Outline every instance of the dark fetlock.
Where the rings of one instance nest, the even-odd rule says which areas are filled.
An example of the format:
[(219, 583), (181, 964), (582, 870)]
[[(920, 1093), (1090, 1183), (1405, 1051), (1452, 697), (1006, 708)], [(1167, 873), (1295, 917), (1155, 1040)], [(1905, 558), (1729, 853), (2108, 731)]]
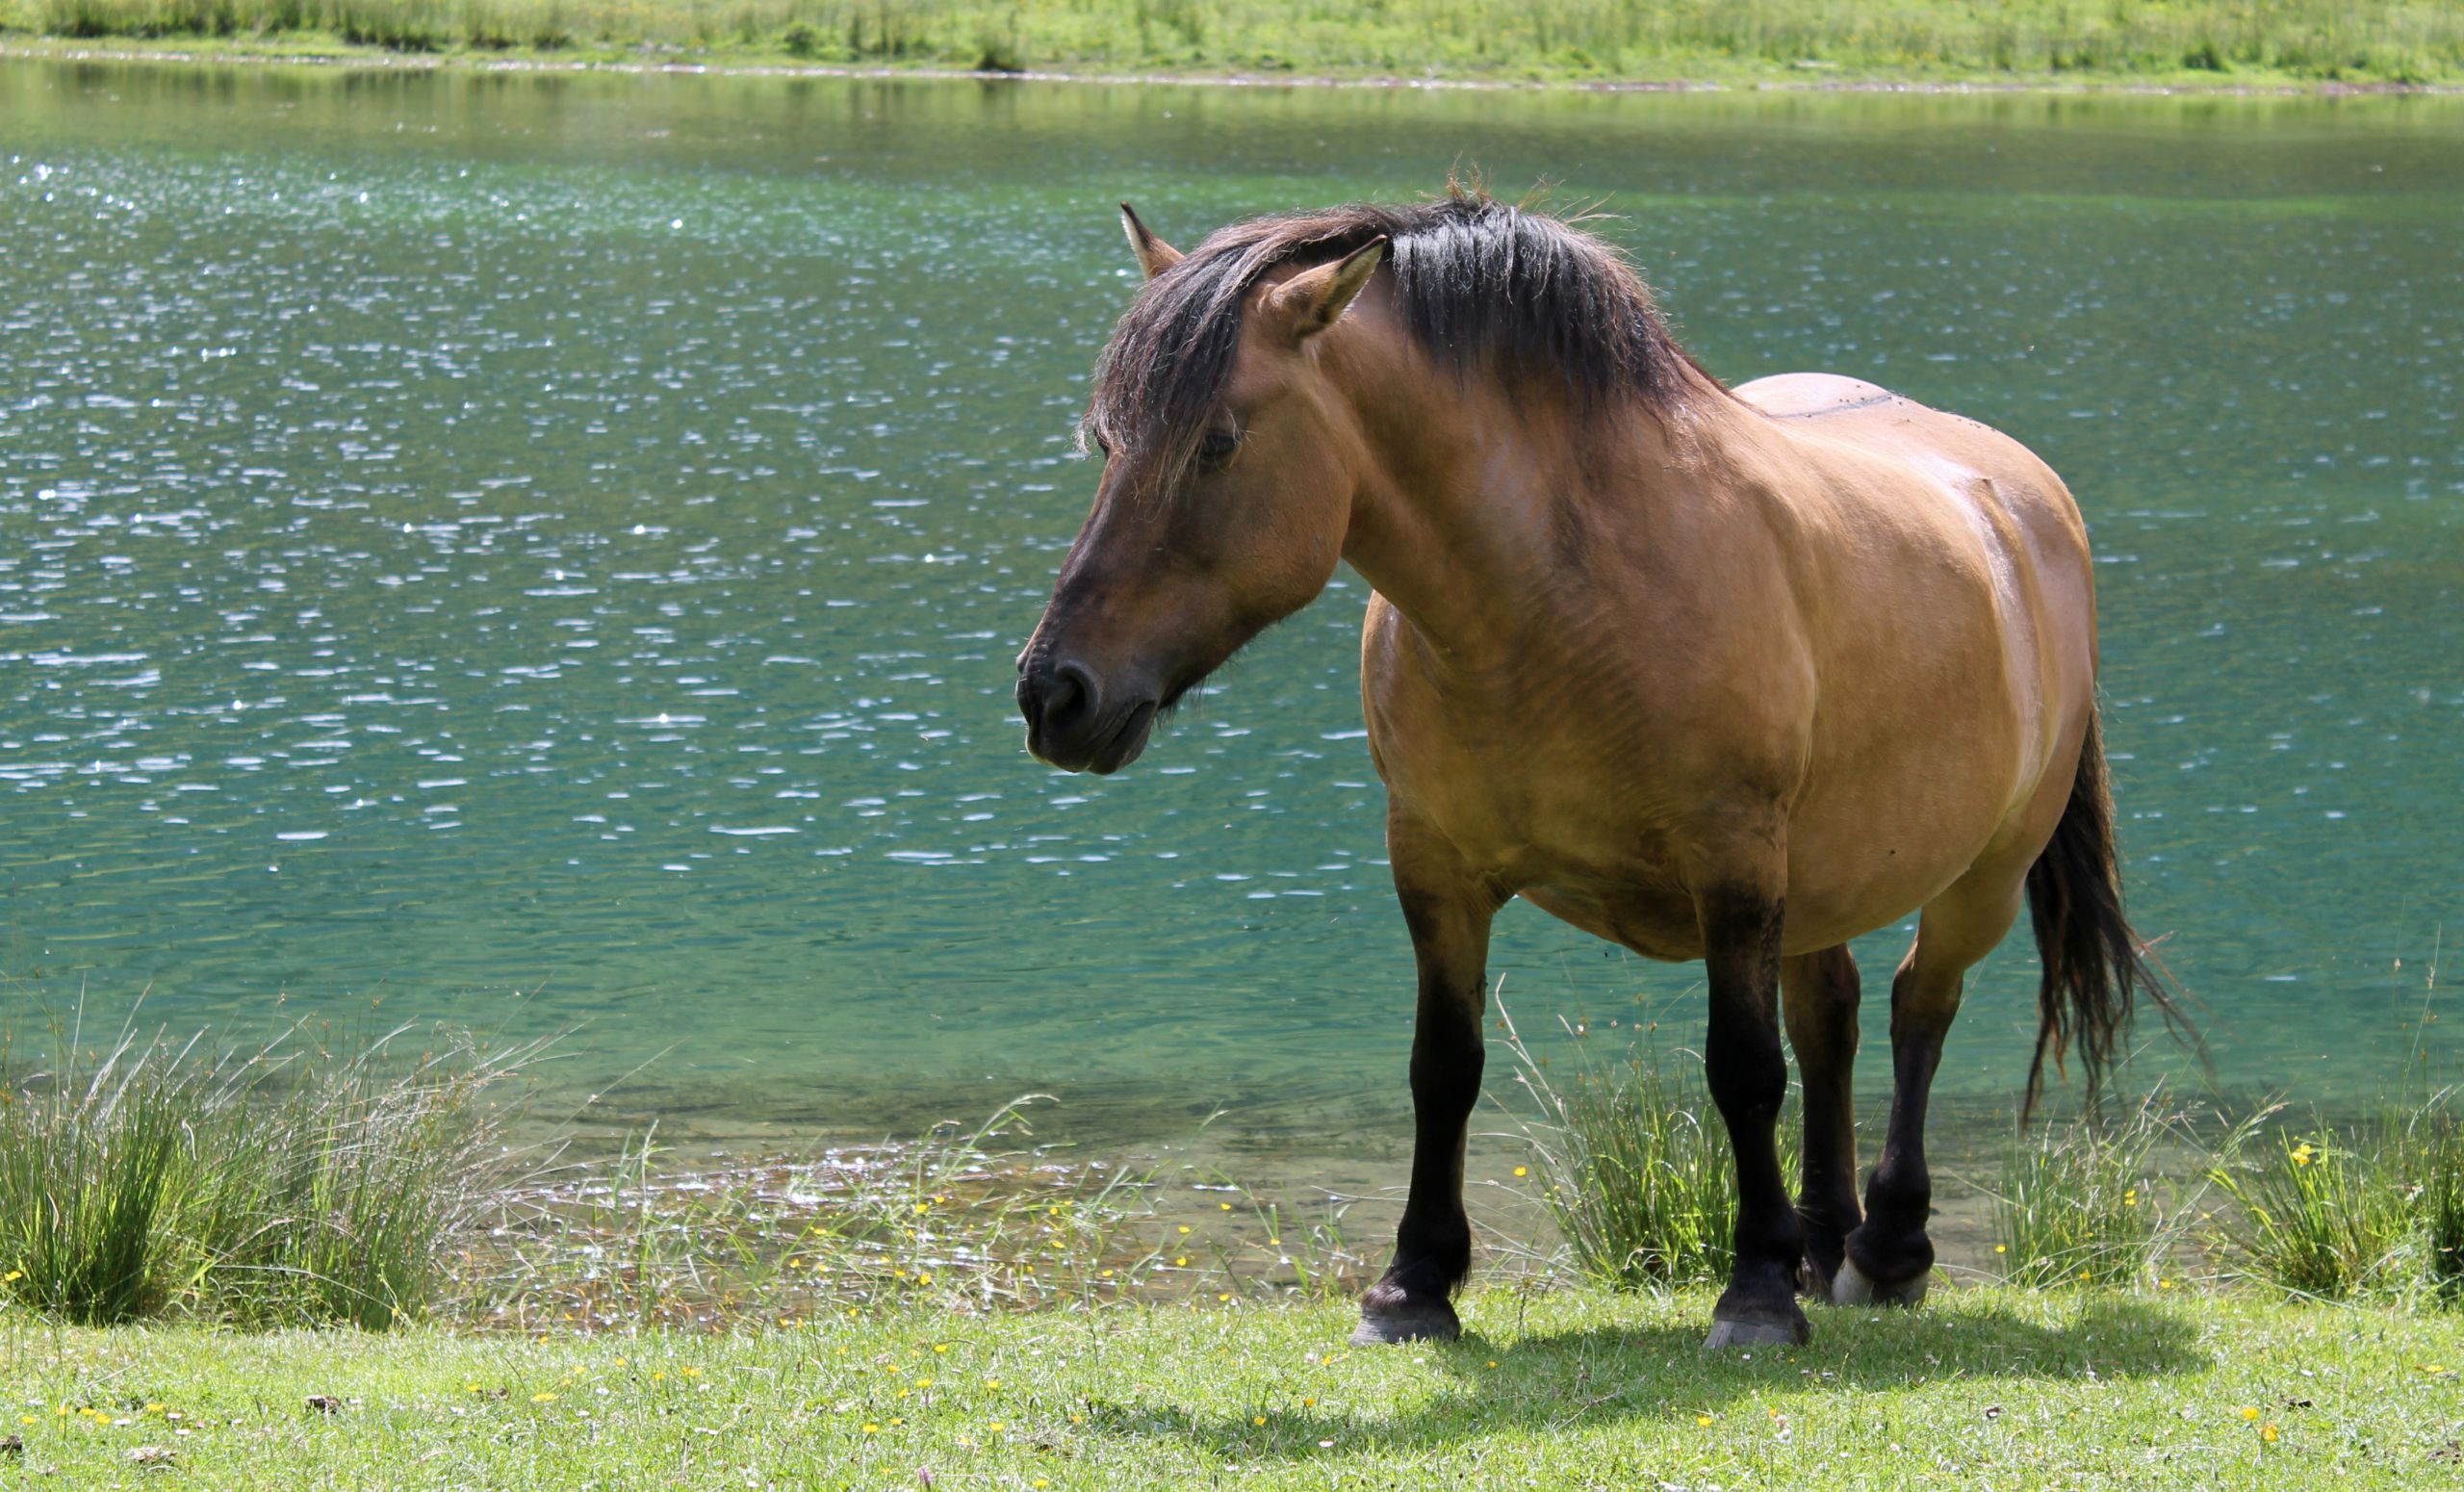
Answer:
[(1923, 1299), (1930, 1287), (1935, 1255), (1930, 1240), (1921, 1231), (1890, 1239), (1875, 1236), (1871, 1227), (1861, 1228), (1847, 1237), (1844, 1260), (1833, 1282), (1831, 1298), (1835, 1304), (1913, 1306)]
[(1861, 1223), (1853, 1197), (1844, 1205), (1818, 1206), (1814, 1203), (1796, 1203), (1796, 1219), (1806, 1231), (1806, 1253), (1796, 1264), (1796, 1292), (1817, 1299), (1831, 1299), (1831, 1282), (1840, 1273), (1840, 1262), (1848, 1253), (1848, 1230)]
[(1842, 1230), (1800, 1210), (1806, 1228), (1804, 1252), (1797, 1271), (1796, 1283), (1798, 1294), (1819, 1300), (1829, 1300), (1844, 1259), (1845, 1236)]
[(1395, 1345), (1424, 1340), (1452, 1341), (1458, 1338), (1462, 1329), (1457, 1313), (1444, 1293), (1414, 1293), (1399, 1282), (1391, 1275), (1373, 1287), (1362, 1298), (1360, 1322), (1348, 1340), (1355, 1346)]

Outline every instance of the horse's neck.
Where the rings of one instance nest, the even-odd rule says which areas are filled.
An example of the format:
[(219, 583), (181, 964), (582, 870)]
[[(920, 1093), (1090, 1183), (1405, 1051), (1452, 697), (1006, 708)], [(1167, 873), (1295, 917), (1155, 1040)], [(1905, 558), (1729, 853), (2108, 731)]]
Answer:
[(1549, 397), (1516, 399), (1484, 381), (1440, 378), (1407, 396), (1359, 405), (1374, 457), (1356, 500), (1346, 557), (1444, 656), (1473, 673), (1510, 665), (1538, 639), (1574, 637), (1580, 630), (1564, 625), (1585, 605), (1584, 561), (1608, 546), (1647, 554), (1653, 547), (1648, 530), (1701, 461), (1719, 429), (1681, 418), (1594, 418)]

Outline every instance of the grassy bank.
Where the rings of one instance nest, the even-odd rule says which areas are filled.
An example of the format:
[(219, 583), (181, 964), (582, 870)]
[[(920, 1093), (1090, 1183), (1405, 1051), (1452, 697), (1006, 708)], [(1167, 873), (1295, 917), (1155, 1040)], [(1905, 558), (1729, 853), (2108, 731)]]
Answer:
[(1939, 82), (2245, 85), (2464, 82), (2464, 10), (2430, 0), (2018, 0), (1989, 6), (1965, 0), (1339, 0), (1292, 6), (1256, 0), (0, 0), (0, 32), (35, 38), (109, 39), (236, 52), (355, 49), (437, 57), (603, 59), (644, 55), (720, 62), (1135, 74), (1393, 77), (1513, 81)]
[(0, 1372), (24, 1446), (16, 1475), (58, 1473), (65, 1485), (133, 1484), (147, 1456), (179, 1469), (161, 1482), (222, 1488), (718, 1485), (1114, 1489), (1196, 1486), (1898, 1487), (1962, 1481), (2016, 1486), (2410, 1487), (2445, 1480), (2464, 1455), (2464, 1317), (2268, 1304), (2235, 1297), (2040, 1294), (1984, 1288), (1938, 1295), (1918, 1314), (1817, 1309), (1813, 1346), (1707, 1359), (1696, 1350), (1711, 1299), (1488, 1292), (1467, 1301), (1467, 1337), (1451, 1347), (1347, 1351), (1348, 1305), (1098, 1310), (980, 1317), (911, 1308), (761, 1333), (471, 1339), (431, 1332), (238, 1335), (187, 1328), (57, 1329), (0, 1316)]

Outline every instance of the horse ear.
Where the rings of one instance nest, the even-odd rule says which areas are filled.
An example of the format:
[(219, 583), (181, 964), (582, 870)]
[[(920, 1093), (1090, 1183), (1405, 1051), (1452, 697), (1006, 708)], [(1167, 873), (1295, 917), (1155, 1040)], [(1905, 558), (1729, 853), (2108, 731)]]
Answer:
[(1124, 229), (1135, 258), (1144, 277), (1152, 279), (1181, 260), (1183, 254), (1150, 232), (1127, 202), (1119, 204)]
[(1292, 340), (1300, 341), (1332, 327), (1368, 282), (1383, 259), (1390, 241), (1382, 235), (1337, 262), (1313, 268), (1281, 284), (1268, 299), (1268, 309), (1282, 320)]

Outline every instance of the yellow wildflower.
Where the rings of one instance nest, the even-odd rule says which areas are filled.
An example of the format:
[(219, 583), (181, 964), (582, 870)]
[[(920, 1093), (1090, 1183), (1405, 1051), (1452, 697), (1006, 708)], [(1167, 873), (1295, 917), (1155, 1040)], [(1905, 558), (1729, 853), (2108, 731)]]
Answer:
[(2279, 1438), (2279, 1426), (2273, 1422), (2270, 1422), (2262, 1427), (2260, 1433), (2262, 1441), (2272, 1444)]
[(2254, 1422), (2259, 1419), (2261, 1411), (2255, 1406), (2245, 1405), (2241, 1410), (2242, 1417), (2246, 1421)]
[(545, 1403), (554, 1402), (559, 1397), (555, 1392), (542, 1391), (531, 1396), (531, 1402), (535, 1403)]

